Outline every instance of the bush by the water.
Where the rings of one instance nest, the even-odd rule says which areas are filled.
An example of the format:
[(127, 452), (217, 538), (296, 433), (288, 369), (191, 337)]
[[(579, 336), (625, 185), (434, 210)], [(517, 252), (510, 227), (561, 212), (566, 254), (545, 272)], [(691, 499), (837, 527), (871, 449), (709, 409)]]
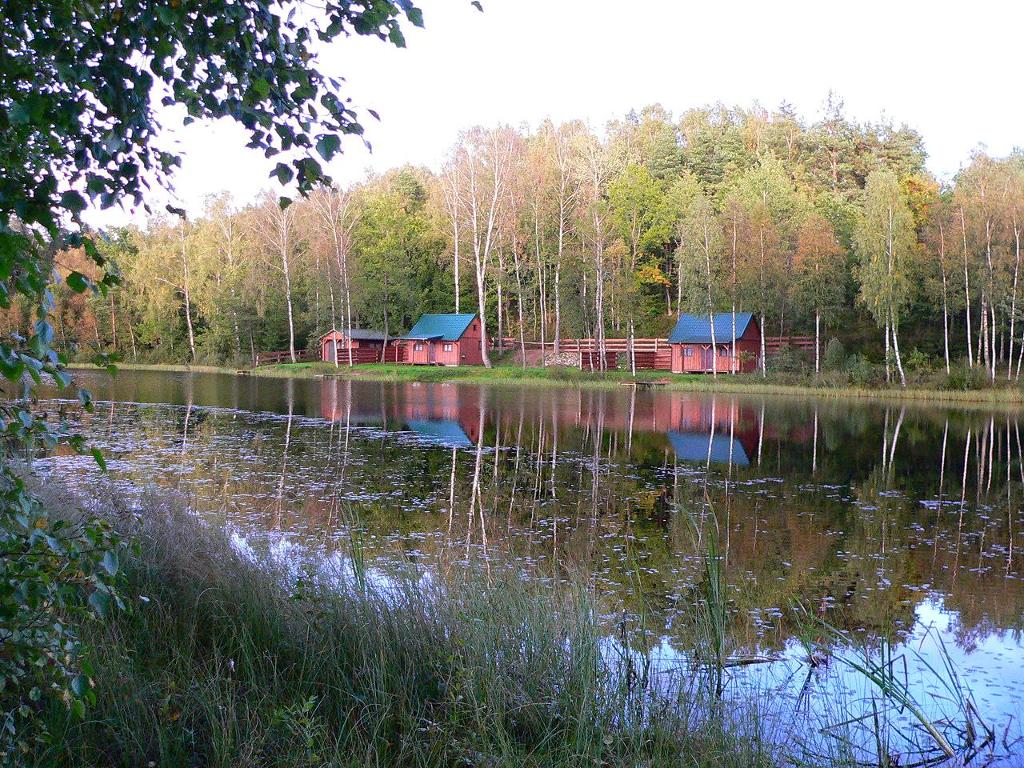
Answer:
[(842, 371), (846, 360), (846, 351), (842, 342), (838, 339), (834, 337), (827, 342), (821, 361), (821, 367), (827, 371)]
[(858, 387), (870, 387), (880, 385), (884, 380), (884, 372), (880, 366), (872, 363), (862, 354), (856, 353), (847, 358), (845, 369), (851, 384)]
[(980, 389), (989, 385), (989, 380), (985, 369), (980, 366), (969, 366), (965, 360), (956, 365), (952, 366), (943, 384), (944, 389), (956, 391), (967, 391)]

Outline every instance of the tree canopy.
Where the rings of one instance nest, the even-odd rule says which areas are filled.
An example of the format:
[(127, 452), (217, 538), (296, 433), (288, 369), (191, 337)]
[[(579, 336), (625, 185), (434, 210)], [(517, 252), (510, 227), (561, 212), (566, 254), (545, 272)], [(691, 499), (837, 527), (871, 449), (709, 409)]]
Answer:
[[(211, 220), (198, 227), (181, 219), (167, 225), (147, 244), (127, 233), (96, 239), (81, 225), (85, 207), (148, 206), (154, 188), (168, 188), (181, 159), (161, 142), (161, 119), (231, 119), (247, 130), (249, 146), (278, 161), (272, 176), (304, 195), (327, 179), (322, 165), (340, 151), (343, 136), (363, 134), (362, 124), (344, 93), (342, 79), (321, 72), (316, 55), (324, 45), (351, 35), (371, 36), (403, 46), (402, 23), (422, 24), (421, 12), (408, 0), (327, 0), (314, 8), (298, 0), (263, 0), (153, 3), (142, 0), (6, 0), (0, 30), (0, 308), (21, 319), (0, 341), (0, 374), (27, 387), (48, 374), (61, 386), (69, 384), (64, 354), (53, 345), (66, 320), (97, 329), (100, 316), (109, 321), (114, 350), (120, 346), (116, 322), (128, 312), (151, 316), (157, 341), (171, 332), (172, 321), (151, 313), (158, 304), (182, 299), (192, 360), (198, 356), (196, 339), (215, 328), (191, 309), (225, 301), (224, 294), (194, 296), (190, 287), (224, 277), (231, 303), (247, 288), (232, 259), (232, 235)], [(44, 508), (28, 491), (13, 461), (34, 443), (86, 446), (62, 421), (43, 418), (25, 401), (7, 400), (0, 407), (4, 437), (0, 475), (0, 741), (0, 762), (15, 762), (32, 738), (46, 737), (30, 724), (34, 711), (56, 697), (81, 713), (92, 695), (87, 671), (75, 657), (74, 624), (87, 607), (100, 612), (118, 599), (115, 580), (118, 568), (116, 543), (102, 521), (71, 521)], [(145, 326), (133, 317), (121, 327), (132, 347), (146, 343)], [(131, 270), (118, 297), (108, 291), (119, 279), (118, 261)], [(200, 272), (192, 268), (196, 251), (219, 256)], [(210, 207), (215, 217), (225, 216), (224, 204)]]

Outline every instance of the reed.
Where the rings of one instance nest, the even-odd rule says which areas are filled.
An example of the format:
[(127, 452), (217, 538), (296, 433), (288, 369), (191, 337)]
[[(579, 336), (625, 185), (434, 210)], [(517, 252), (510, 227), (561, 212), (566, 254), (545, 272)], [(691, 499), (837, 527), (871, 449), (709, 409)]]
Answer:
[[(610, 653), (588, 588), (535, 587), (513, 576), (488, 580), (470, 570), (445, 579), (413, 570), (383, 573), (356, 556), (329, 568), (299, 571), (250, 555), (224, 532), (204, 524), (171, 500), (152, 498), (124, 532), (138, 544), (123, 566), (131, 608), (83, 628), (82, 637), (98, 700), (83, 722), (75, 721), (59, 706), (48, 713), (56, 740), (31, 758), (35, 765), (96, 766), (596, 766), (757, 766), (776, 762), (755, 728), (742, 733), (687, 696), (656, 695), (648, 679), (622, 686), (627, 667), (622, 654)], [(661, 680), (666, 692), (684, 687)]]

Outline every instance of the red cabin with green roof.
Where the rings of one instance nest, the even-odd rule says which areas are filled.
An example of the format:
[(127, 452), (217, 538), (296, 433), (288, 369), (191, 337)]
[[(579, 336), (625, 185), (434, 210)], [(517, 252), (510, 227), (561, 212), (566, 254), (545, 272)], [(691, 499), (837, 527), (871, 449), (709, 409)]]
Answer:
[(426, 314), (422, 315), (407, 335), (400, 338), (397, 342), (403, 349), (402, 361), (410, 364), (455, 366), (464, 365), (481, 365), (483, 361), (481, 347), (482, 330), (479, 318), (476, 314)]

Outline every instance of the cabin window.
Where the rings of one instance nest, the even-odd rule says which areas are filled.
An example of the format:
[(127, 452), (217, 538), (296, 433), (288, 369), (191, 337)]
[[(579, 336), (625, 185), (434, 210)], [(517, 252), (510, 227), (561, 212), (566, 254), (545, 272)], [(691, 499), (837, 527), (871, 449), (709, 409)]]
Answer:
[(414, 345), (414, 350), (417, 351), (422, 351), (424, 348), (424, 344), (419, 342)]
[(693, 349), (690, 347), (685, 347), (684, 350), (684, 356), (687, 357), (692, 357), (693, 355)]
[(451, 343), (445, 343), (443, 346), (443, 351), (446, 352), (451, 352), (453, 349), (453, 344)]
[(724, 357), (729, 355), (729, 352), (728, 348), (724, 347), (719, 349), (719, 355)]

